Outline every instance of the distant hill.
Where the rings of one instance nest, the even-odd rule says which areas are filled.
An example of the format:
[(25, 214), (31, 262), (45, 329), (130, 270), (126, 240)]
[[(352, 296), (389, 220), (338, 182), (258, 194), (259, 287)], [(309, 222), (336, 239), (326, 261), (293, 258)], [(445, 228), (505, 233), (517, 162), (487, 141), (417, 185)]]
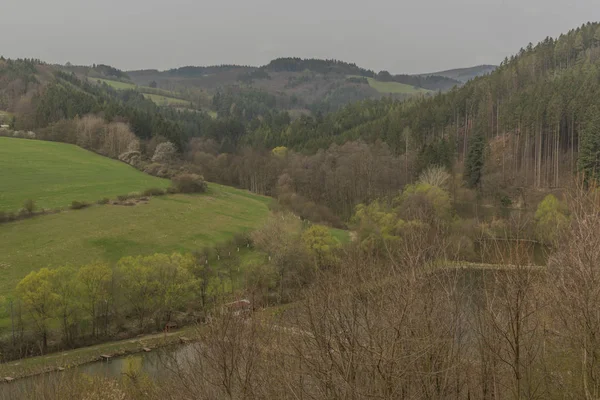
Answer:
[[(218, 101), (213, 100), (211, 106), (214, 111), (219, 112), (233, 104), (237, 106), (248, 103), (248, 99), (268, 99), (269, 108), (291, 111), (293, 115), (302, 115), (308, 113), (325, 113), (334, 111), (349, 103), (362, 100), (388, 97), (403, 99), (416, 95), (426, 95), (439, 91), (446, 91), (462, 83), (454, 79), (440, 76), (428, 76), (392, 75), (385, 71), (377, 73), (348, 62), (331, 59), (304, 59), (296, 57), (276, 58), (262, 67), (237, 65), (189, 66), (164, 71), (152, 70), (127, 71), (127, 75), (136, 86), (143, 87), (154, 87), (174, 93), (185, 94), (181, 98), (192, 99), (203, 96), (213, 98), (218, 94)], [(223, 104), (224, 96), (232, 100)]]
[(441, 71), (431, 73), (419, 74), (418, 76), (424, 77), (427, 76), (439, 76), (455, 80), (464, 83), (474, 78), (488, 74), (494, 71), (498, 67), (494, 65), (480, 65), (475, 67), (460, 68)]

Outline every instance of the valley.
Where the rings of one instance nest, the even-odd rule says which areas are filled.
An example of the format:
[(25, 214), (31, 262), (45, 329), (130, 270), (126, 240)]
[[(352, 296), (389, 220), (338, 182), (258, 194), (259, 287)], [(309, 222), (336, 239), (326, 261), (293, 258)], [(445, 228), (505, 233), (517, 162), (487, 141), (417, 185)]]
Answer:
[[(17, 395), (22, 398), (217, 399), (532, 399), (597, 398), (600, 393), (599, 331), (600, 327), (600, 191), (600, 23), (590, 23), (525, 46), (497, 63), (421, 74), (395, 74), (335, 59), (278, 57), (261, 65), (226, 64), (126, 71), (104, 64), (54, 64), (35, 59), (0, 59), (0, 340), (0, 373), (13, 392), (0, 390), (0, 399)], [(20, 382), (12, 380), (48, 370), (55, 372)], [(76, 367), (100, 359), (107, 363)]]

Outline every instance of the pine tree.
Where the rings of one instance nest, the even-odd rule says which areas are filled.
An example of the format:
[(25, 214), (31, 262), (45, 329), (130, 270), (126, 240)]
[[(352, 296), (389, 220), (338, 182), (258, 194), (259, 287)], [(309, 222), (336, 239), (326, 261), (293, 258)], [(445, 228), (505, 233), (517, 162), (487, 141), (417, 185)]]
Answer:
[(585, 174), (586, 179), (594, 179), (599, 180), (600, 176), (600, 108), (597, 106), (593, 106), (588, 109), (586, 116), (585, 123), (582, 133), (581, 146), (578, 161), (578, 167), (579, 171)]
[(469, 142), (469, 148), (465, 164), (465, 179), (469, 187), (474, 188), (479, 186), (481, 179), (483, 170), (485, 154), (485, 140), (481, 130), (478, 130), (474, 136), (473, 135)]

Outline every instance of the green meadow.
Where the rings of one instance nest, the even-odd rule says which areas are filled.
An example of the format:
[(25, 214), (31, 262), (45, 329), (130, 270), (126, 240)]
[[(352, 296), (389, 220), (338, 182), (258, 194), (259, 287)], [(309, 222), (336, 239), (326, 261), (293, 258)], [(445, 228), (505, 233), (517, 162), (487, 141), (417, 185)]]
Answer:
[(61, 143), (0, 137), (0, 211), (18, 211), (26, 200), (33, 200), (39, 208), (51, 209), (68, 207), (72, 201), (94, 202), (106, 197), (111, 198), (133, 192), (138, 192), (152, 187), (165, 188), (169, 186), (169, 181), (147, 175), (119, 161), (110, 159), (88, 151), (77, 146)]
[(99, 205), (81, 210), (73, 210), (0, 225), (0, 294), (12, 291), (20, 279), (31, 271), (44, 267), (56, 267), (68, 264), (78, 266), (97, 261), (113, 263), (125, 256), (146, 255), (157, 253), (188, 252), (225, 242), (236, 234), (258, 228), (267, 219), (269, 198), (251, 194), (245, 191), (210, 183), (207, 193), (196, 195), (173, 195), (152, 198), (148, 203), (140, 203), (134, 206), (112, 205)]
[[(142, 93), (144, 97), (151, 100), (158, 105), (163, 106), (189, 106), (190, 102), (189, 101), (174, 97), (175, 93), (164, 90), (153, 89), (148, 87), (139, 87), (132, 83), (111, 80), (98, 78), (88, 78), (93, 82), (99, 82), (104, 83), (118, 90), (128, 90), (126, 89), (138, 90)], [(150, 93), (145, 93), (145, 91), (153, 91), (164, 94)], [(169, 95), (173, 93), (173, 97)]]
[(367, 78), (370, 86), (376, 90), (381, 93), (402, 94), (417, 94), (421, 93), (423, 94), (428, 93), (431, 91), (421, 88), (416, 88), (410, 85), (397, 82), (386, 82), (378, 81), (373, 78)]

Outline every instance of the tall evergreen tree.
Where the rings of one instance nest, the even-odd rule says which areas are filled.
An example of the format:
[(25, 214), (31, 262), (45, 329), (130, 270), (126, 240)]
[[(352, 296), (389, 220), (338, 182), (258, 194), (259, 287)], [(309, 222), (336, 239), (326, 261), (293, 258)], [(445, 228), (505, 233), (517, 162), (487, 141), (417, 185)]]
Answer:
[(469, 140), (469, 148), (465, 163), (465, 170), (464, 172), (467, 185), (472, 188), (478, 187), (481, 181), (483, 171), (485, 155), (485, 139), (482, 130), (477, 130), (476, 134)]
[(600, 177), (600, 108), (597, 106), (593, 106), (588, 109), (582, 134), (580, 152), (578, 162), (578, 167), (579, 171), (585, 174), (586, 179), (594, 179), (598, 180)]

